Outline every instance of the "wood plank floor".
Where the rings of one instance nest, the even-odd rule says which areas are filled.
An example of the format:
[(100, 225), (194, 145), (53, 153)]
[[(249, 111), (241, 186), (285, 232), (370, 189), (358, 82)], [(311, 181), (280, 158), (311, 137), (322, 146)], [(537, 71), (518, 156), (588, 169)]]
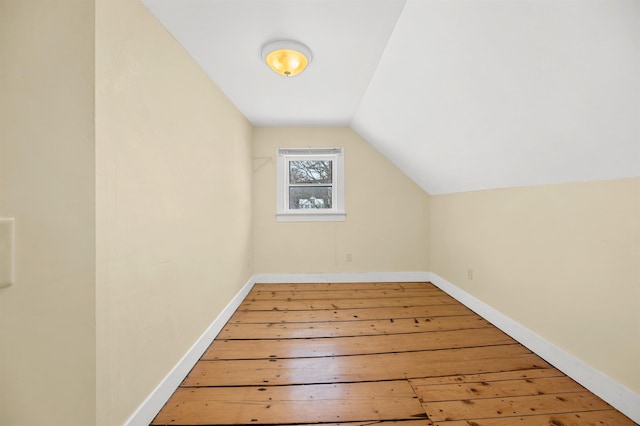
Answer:
[(154, 420), (151, 425), (255, 425), (264, 424), (288, 426), (319, 424), (327, 426), (428, 426), (632, 425), (636, 424), (451, 297), (429, 283), (353, 283), (349, 284), (256, 284), (220, 334)]

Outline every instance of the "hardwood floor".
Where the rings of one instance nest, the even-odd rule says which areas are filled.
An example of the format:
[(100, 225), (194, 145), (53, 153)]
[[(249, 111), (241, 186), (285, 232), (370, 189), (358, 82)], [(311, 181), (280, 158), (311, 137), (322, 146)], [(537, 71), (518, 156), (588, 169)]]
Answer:
[(154, 420), (152, 425), (286, 425), (321, 424), (327, 426), (400, 426), (631, 425), (635, 423), (430, 283), (355, 283), (351, 284), (256, 284), (220, 334)]

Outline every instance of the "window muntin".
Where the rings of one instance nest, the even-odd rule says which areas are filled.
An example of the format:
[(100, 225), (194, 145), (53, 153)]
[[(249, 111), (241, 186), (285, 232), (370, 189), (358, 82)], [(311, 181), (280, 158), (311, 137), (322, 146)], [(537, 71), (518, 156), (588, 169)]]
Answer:
[(278, 203), (277, 216), (279, 221), (288, 221), (317, 220), (321, 221), (334, 220), (344, 220), (343, 161), (343, 148), (283, 148), (278, 150)]

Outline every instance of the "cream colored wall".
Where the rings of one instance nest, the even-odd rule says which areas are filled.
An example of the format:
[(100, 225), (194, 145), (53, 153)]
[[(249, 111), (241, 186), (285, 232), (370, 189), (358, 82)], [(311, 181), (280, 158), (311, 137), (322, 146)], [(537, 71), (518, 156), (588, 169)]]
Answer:
[[(261, 273), (374, 272), (379, 271), (428, 271), (429, 236), (428, 231), (428, 195), (354, 132), (348, 128), (291, 128), (263, 127), (254, 129), (253, 155), (254, 159), (253, 197), (254, 201), (254, 272)], [(278, 223), (275, 218), (276, 200), (276, 168), (275, 155), (277, 147), (307, 147), (333, 146), (344, 147), (345, 165), (345, 202), (347, 217), (345, 222), (330, 222)], [(347, 262), (347, 254), (352, 254), (352, 262)]]
[[(252, 274), (252, 254), (255, 272), (297, 273), (432, 270), (634, 391), (640, 392), (640, 318), (636, 313), (640, 295), (640, 179), (509, 189), (429, 197), (349, 128), (253, 128), (138, 1), (97, 1), (71, 0), (0, 0), (0, 216), (16, 217), (17, 285), (0, 291), (0, 425), (46, 424), (120, 425), (130, 416)], [(345, 150), (347, 222), (277, 223), (275, 219), (275, 149), (289, 146), (343, 146)], [(314, 242), (300, 249), (301, 236)], [(474, 280), (467, 280), (467, 268), (474, 268)]]
[(94, 55), (94, 6), (92, 1), (64, 0), (2, 0), (0, 4), (0, 189), (0, 216), (16, 217), (16, 285), (0, 291), (0, 423), (4, 426), (46, 425), (92, 425), (95, 418), (95, 352), (94, 171)]
[(120, 425), (126, 420), (185, 353), (251, 276), (251, 126), (196, 64), (139, 1), (99, 1), (96, 7), (97, 300), (97, 377), (98, 425)]
[[(636, 392), (640, 392), (640, 316), (637, 311), (640, 301), (640, 178), (621, 180), (518, 188), (435, 196), (431, 197), (431, 270), (500, 311), (564, 350)], [(473, 268), (473, 281), (467, 278), (467, 268)]]

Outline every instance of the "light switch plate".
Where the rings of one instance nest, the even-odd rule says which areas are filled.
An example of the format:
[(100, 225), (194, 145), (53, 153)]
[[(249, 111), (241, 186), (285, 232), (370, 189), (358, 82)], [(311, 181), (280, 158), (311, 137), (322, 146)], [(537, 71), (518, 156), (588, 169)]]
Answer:
[(14, 224), (15, 220), (12, 218), (0, 218), (0, 288), (5, 288), (14, 284), (14, 264), (15, 260), (14, 253)]

